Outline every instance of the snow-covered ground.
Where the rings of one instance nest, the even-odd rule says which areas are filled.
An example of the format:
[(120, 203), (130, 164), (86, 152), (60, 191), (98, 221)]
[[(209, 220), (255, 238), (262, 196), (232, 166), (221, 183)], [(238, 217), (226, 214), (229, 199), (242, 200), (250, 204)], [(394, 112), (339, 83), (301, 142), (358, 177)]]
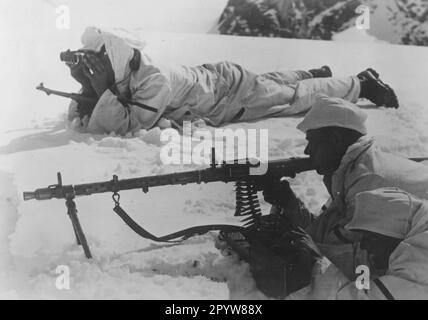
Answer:
[[(56, 172), (61, 171), (65, 185), (110, 180), (113, 174), (126, 178), (196, 169), (197, 166), (164, 166), (160, 160), (161, 143), (159, 130), (143, 131), (135, 137), (94, 136), (73, 132), (66, 127), (65, 116), (68, 102), (60, 98), (48, 97), (34, 89), (38, 82), (45, 81), (46, 86), (67, 91), (77, 90), (66, 69), (58, 60), (58, 51), (78, 46), (80, 26), (67, 31), (58, 31), (49, 25), (53, 1), (39, 2), (31, 1), (31, 21), (7, 18), (8, 28), (0, 28), (1, 43), (5, 45), (1, 53), (7, 77), (3, 76), (0, 84), (2, 88), (0, 156), (0, 298), (63, 298), (210, 299), (265, 299), (257, 289), (247, 264), (217, 248), (215, 232), (190, 239), (179, 245), (165, 246), (140, 239), (122, 223), (112, 211), (113, 204), (110, 195), (97, 195), (77, 199), (79, 215), (94, 257), (91, 261), (85, 259), (81, 249), (77, 247), (63, 201), (24, 202), (21, 193), (56, 183)], [(369, 66), (377, 68), (385, 81), (395, 87), (401, 103), (400, 110), (367, 109), (369, 130), (384, 150), (405, 156), (428, 156), (428, 48), (420, 48), (360, 42), (333, 42), (231, 37), (191, 33), (187, 30), (163, 30), (155, 32), (142, 28), (134, 21), (132, 25), (118, 13), (120, 21), (114, 24), (131, 30), (147, 42), (147, 52), (161, 62), (193, 65), (224, 60), (236, 61), (252, 70), (262, 72), (285, 69), (305, 69), (329, 64), (337, 76), (353, 75)], [(218, 184), (154, 188), (147, 194), (137, 191), (121, 192), (121, 203), (136, 220), (157, 236), (195, 225), (214, 223), (235, 223), (233, 185)], [(269, 129), (269, 154), (271, 159), (301, 155), (305, 144), (304, 136), (294, 128), (300, 119), (273, 119), (256, 123), (227, 126), (231, 128)], [(292, 180), (292, 186), (313, 211), (317, 210), (327, 198), (321, 179), (313, 173), (305, 173)], [(70, 290), (58, 290), (55, 285), (57, 275), (55, 271), (58, 265), (69, 265), (71, 279)], [(78, 20), (82, 24), (107, 22), (109, 17), (94, 13), (98, 0), (89, 11), (96, 21), (89, 21), (87, 14)], [(19, 12), (26, 12), (22, 3)], [(268, 211), (268, 206), (262, 202), (263, 209)]]

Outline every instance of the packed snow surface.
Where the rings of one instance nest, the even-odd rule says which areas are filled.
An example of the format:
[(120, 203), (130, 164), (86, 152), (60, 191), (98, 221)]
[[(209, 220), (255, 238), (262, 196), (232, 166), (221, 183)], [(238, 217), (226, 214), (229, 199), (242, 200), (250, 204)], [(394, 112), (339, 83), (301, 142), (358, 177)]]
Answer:
[[(160, 159), (161, 143), (159, 129), (141, 132), (134, 136), (121, 137), (78, 133), (68, 128), (65, 119), (68, 101), (55, 97), (48, 97), (33, 88), (42, 80), (46, 86), (66, 91), (76, 91), (78, 87), (58, 58), (59, 51), (78, 46), (80, 28), (62, 31), (43, 26), (45, 18), (40, 25), (33, 24), (38, 33), (28, 33), (31, 23), (23, 27), (17, 21), (15, 35), (1, 32), (1, 40), (8, 49), (1, 51), (7, 74), (2, 80), (0, 158), (0, 298), (115, 299), (266, 299), (256, 287), (248, 265), (222, 248), (215, 232), (189, 239), (178, 245), (163, 245), (139, 238), (112, 212), (113, 204), (110, 193), (78, 198), (77, 204), (82, 225), (86, 233), (94, 259), (87, 260), (75, 242), (73, 231), (62, 200), (40, 201), (23, 201), (22, 192), (56, 184), (56, 172), (61, 172), (64, 184), (78, 184), (111, 180), (114, 174), (121, 179), (198, 169), (204, 167), (193, 165), (163, 165)], [(399, 110), (374, 109), (365, 103), (365, 110), (369, 115), (368, 128), (383, 150), (407, 157), (428, 157), (428, 109), (426, 105), (428, 90), (428, 48), (421, 48), (361, 42), (333, 42), (231, 37), (225, 36), (182, 33), (152, 32), (131, 25), (129, 30), (147, 42), (147, 52), (160, 62), (191, 65), (227, 60), (237, 62), (256, 72), (292, 69), (307, 69), (328, 64), (337, 76), (354, 75), (368, 67), (374, 67), (386, 82), (396, 89), (401, 105)], [(234, 216), (234, 188), (232, 184), (213, 183), (208, 185), (168, 186), (151, 189), (147, 195), (137, 190), (121, 192), (121, 205), (144, 227), (158, 236), (196, 225), (216, 223), (240, 224)], [(300, 119), (267, 119), (258, 123), (229, 125), (230, 129), (269, 129), (269, 159), (276, 159), (302, 155), (306, 137), (295, 128)], [(320, 177), (313, 173), (303, 173), (291, 181), (292, 187), (311, 210), (317, 211), (328, 197)], [(69, 290), (56, 289), (57, 266), (69, 266), (71, 281)], [(262, 201), (262, 208), (266, 214), (270, 207)], [(42, 2), (44, 6), (51, 8), (50, 2)]]

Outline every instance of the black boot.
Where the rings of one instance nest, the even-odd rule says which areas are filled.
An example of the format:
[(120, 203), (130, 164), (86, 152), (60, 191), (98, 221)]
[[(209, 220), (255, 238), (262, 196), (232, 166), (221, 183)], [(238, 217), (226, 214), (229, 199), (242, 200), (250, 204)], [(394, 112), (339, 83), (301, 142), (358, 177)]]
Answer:
[(314, 79), (315, 78), (325, 78), (332, 77), (332, 72), (329, 66), (324, 66), (318, 69), (313, 69), (309, 70), (309, 73), (311, 73)]
[(364, 76), (365, 72), (370, 72), (374, 77), (378, 79), (379, 77), (379, 73), (375, 70), (372, 68), (368, 68), (364, 71), (362, 72), (357, 76), (361, 76), (360, 75)]
[(399, 106), (398, 100), (396, 95), (394, 91), (391, 87), (384, 83), (379, 79), (379, 74), (375, 70), (371, 69), (367, 69), (356, 76), (360, 79), (361, 89), (360, 98), (365, 98), (369, 100), (378, 106), (384, 106), (388, 108), (398, 108)]

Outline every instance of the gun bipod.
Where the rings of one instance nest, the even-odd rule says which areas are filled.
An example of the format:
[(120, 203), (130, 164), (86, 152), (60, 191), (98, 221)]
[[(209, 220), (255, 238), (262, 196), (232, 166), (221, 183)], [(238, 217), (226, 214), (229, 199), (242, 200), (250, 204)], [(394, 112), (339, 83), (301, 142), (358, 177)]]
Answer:
[(86, 238), (86, 237), (81, 226), (77, 213), (76, 204), (73, 196), (71, 196), (67, 198), (66, 203), (67, 209), (67, 213), (71, 220), (74, 232), (76, 237), (77, 243), (77, 244), (83, 248), (86, 258), (91, 259), (92, 257)]

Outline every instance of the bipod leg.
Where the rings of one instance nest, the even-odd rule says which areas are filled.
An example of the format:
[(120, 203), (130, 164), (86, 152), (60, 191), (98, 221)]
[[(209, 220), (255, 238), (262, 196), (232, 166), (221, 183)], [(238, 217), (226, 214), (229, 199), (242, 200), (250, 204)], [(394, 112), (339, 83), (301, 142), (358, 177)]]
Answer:
[(72, 224), (74, 232), (76, 239), (77, 245), (80, 246), (82, 245), (78, 235), (78, 231), (76, 229), (75, 222), (74, 224), (72, 218), (71, 221), (72, 219)]
[(71, 220), (76, 238), (77, 240), (77, 244), (82, 246), (85, 254), (86, 258), (91, 259), (92, 257), (87, 241), (79, 220), (78, 217), (77, 213), (76, 204), (73, 198), (69, 198), (68, 200), (67, 198), (66, 205), (68, 210), (68, 214)]

